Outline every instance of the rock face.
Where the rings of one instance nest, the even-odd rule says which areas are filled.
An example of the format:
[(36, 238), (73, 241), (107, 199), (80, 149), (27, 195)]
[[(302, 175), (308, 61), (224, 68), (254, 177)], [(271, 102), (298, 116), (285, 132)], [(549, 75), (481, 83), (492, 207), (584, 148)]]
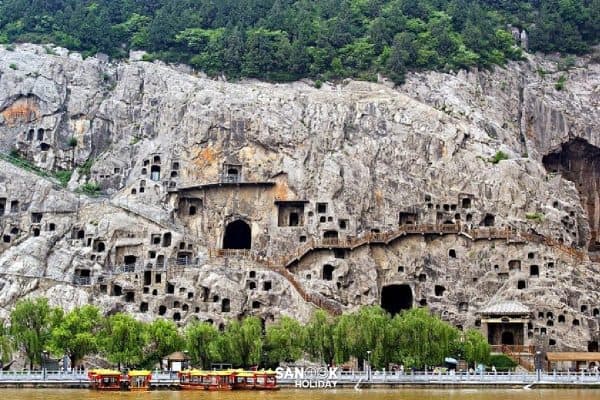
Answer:
[[(599, 66), (582, 59), (569, 71), (539, 74), (557, 69), (555, 61), (534, 58), (490, 71), (415, 74), (398, 90), (382, 84), (355, 82), (314, 88), (306, 84), (230, 83), (206, 79), (164, 64), (138, 61), (113, 63), (25, 44), (14, 51), (0, 49), (0, 148), (48, 172), (74, 171), (66, 187), (0, 160), (0, 218), (3, 239), (0, 246), (0, 316), (4, 316), (19, 297), (44, 295), (65, 308), (92, 302), (109, 311), (124, 310), (141, 319), (170, 318), (182, 325), (196, 318), (220, 325), (243, 315), (257, 315), (268, 323), (286, 314), (305, 320), (316, 306), (337, 313), (368, 304), (381, 304), (391, 312), (414, 306), (426, 306), (461, 328), (481, 325), (481, 308), (505, 300), (518, 300), (531, 310), (522, 341), (555, 349), (587, 349), (598, 345), (600, 268), (597, 262), (600, 219), (598, 100)], [(76, 189), (95, 182), (102, 194), (91, 198)], [(554, 87), (561, 74), (568, 77), (563, 91)], [(490, 162), (501, 151), (509, 158)]]

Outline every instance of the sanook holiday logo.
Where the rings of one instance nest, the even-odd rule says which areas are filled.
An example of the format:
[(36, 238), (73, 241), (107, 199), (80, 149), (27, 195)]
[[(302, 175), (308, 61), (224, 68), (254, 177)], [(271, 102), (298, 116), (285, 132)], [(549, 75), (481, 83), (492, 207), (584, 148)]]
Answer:
[(278, 367), (276, 370), (278, 380), (294, 380), (295, 386), (297, 388), (305, 388), (309, 389), (313, 388), (317, 389), (330, 388), (336, 388), (337, 383), (339, 368), (327, 367), (310, 367), (306, 368), (302, 367), (288, 368)]

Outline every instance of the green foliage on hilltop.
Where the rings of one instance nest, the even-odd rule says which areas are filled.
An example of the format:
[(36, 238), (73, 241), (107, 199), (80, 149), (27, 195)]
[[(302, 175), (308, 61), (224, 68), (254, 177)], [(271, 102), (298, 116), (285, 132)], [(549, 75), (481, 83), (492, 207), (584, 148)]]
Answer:
[(142, 49), (152, 53), (146, 58), (187, 63), (212, 75), (225, 74), (230, 77), (251, 77), (281, 81), (310, 77), (322, 80), (349, 77), (373, 80), (381, 72), (400, 83), (408, 70), (431, 69), (450, 70), (478, 65), (485, 67), (519, 58), (521, 54), (505, 27), (509, 24), (530, 31), (530, 49), (548, 52), (583, 53), (600, 38), (600, 0), (501, 1), (497, 0), (240, 0), (61, 0), (49, 1), (5, 0), (0, 3), (0, 42), (25, 42), (52, 43), (82, 52), (85, 56), (103, 52), (115, 57), (125, 57), (130, 49)]

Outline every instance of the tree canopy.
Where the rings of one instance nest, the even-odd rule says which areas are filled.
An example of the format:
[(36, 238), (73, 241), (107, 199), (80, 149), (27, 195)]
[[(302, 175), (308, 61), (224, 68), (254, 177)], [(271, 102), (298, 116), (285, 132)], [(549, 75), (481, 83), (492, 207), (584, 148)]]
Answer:
[(144, 355), (143, 351), (147, 342), (147, 336), (143, 324), (132, 317), (128, 315), (119, 313), (109, 317), (104, 322), (104, 327), (100, 334), (102, 344), (101, 349), (108, 360), (119, 365), (131, 366), (139, 364), (142, 360)]
[(362, 307), (354, 312), (334, 317), (321, 310), (316, 310), (306, 325), (292, 318), (285, 316), (274, 322), (265, 324), (261, 319), (252, 316), (230, 321), (219, 330), (210, 322), (193, 321), (185, 327), (178, 327), (174, 322), (159, 318), (149, 323), (138, 321), (124, 312), (104, 317), (97, 307), (88, 304), (65, 313), (62, 309), (49, 306), (46, 298), (19, 300), (10, 315), (10, 329), (4, 320), (0, 326), (0, 361), (9, 361), (15, 348), (22, 350), (30, 361), (30, 367), (40, 364), (42, 352), (50, 351), (54, 356), (69, 355), (73, 367), (79, 366), (85, 356), (100, 355), (118, 366), (154, 368), (164, 357), (173, 352), (184, 350), (189, 354), (193, 366), (210, 369), (212, 363), (229, 363), (236, 367), (265, 366), (274, 367), (283, 362), (292, 362), (306, 358), (329, 365), (342, 364), (355, 358), (360, 362), (368, 358), (374, 368), (388, 368), (390, 364), (403, 364), (408, 367), (421, 368), (425, 366), (441, 365), (446, 356), (460, 357), (472, 364), (489, 362), (490, 348), (485, 337), (477, 329), (463, 332), (443, 321), (425, 308), (406, 310), (392, 317), (379, 306)]
[(46, 298), (38, 298), (34, 300), (28, 299), (18, 301), (10, 315), (11, 333), (15, 343), (25, 354), (30, 363), (30, 369), (36, 363), (41, 363), (42, 354), (47, 348), (50, 337), (52, 324), (57, 317), (60, 310), (54, 309), (49, 306)]
[(576, 53), (586, 52), (600, 37), (600, 0), (502, 0), (217, 0), (57, 0), (49, 1), (5, 0), (0, 3), (0, 42), (51, 42), (88, 55), (103, 52), (115, 57), (124, 57), (132, 49), (147, 50), (152, 58), (187, 63), (212, 75), (224, 74), (233, 78), (245, 76), (273, 80), (290, 80), (306, 77), (322, 79), (349, 77), (374, 80), (377, 73), (384, 73), (399, 83), (408, 69), (458, 69), (476, 65), (485, 67), (521, 57), (520, 52), (507, 28), (508, 24), (530, 31), (530, 47), (533, 51)]
[(50, 335), (49, 345), (54, 353), (63, 353), (69, 356), (71, 360), (71, 365), (75, 366), (84, 356), (97, 352), (99, 344), (97, 337), (101, 327), (101, 314), (96, 306), (86, 305), (75, 309), (65, 315), (60, 315), (55, 322)]

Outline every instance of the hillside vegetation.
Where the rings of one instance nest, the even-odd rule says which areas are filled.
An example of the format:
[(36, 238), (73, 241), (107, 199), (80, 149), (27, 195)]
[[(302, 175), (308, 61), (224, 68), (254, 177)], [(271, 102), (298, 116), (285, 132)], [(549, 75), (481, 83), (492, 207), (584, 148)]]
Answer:
[(451, 70), (475, 65), (485, 67), (522, 56), (507, 28), (507, 23), (528, 31), (531, 51), (583, 53), (598, 40), (600, 27), (600, 0), (543, 0), (525, 1), (489, 0), (162, 0), (0, 0), (0, 43), (26, 42), (53, 43), (88, 55), (103, 52), (115, 57), (125, 57), (130, 49), (143, 49), (150, 53), (148, 58), (187, 63), (212, 75), (224, 74), (231, 78), (252, 77), (270, 80), (292, 80), (304, 77), (323, 79), (350, 77), (373, 80), (379, 71), (400, 83), (407, 70), (432, 69)]

